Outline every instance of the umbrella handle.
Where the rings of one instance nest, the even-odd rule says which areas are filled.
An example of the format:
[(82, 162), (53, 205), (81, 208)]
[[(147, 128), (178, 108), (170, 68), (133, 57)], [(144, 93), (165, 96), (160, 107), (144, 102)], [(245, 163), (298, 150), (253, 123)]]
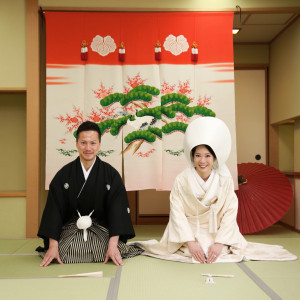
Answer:
[(244, 178), (243, 175), (238, 175), (238, 183), (239, 185), (246, 184), (247, 183), (247, 179)]

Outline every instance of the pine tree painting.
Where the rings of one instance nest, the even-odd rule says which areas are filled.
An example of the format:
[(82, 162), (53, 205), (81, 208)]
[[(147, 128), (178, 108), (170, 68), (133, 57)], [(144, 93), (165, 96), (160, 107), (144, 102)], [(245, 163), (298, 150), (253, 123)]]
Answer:
[[(128, 83), (131, 88), (124, 88), (124, 93), (112, 93), (113, 87), (107, 88), (101, 83), (99, 89), (94, 91), (95, 96), (99, 101), (101, 108), (95, 109), (88, 115), (87, 120), (91, 120), (98, 125), (102, 135), (107, 134), (114, 136), (119, 135), (122, 128), (127, 125), (131, 126), (135, 129), (124, 137), (124, 141), (127, 145), (121, 154), (130, 151), (140, 157), (147, 157), (152, 154), (155, 149), (150, 150), (147, 153), (137, 152), (143, 143), (153, 143), (158, 139), (162, 139), (163, 134), (171, 134), (176, 131), (184, 133), (188, 125), (189, 119), (195, 115), (208, 116), (215, 117), (215, 113), (204, 105), (209, 104), (210, 99), (205, 97), (199, 98), (195, 106), (192, 98), (187, 96), (191, 93), (188, 82), (179, 83), (176, 90), (176, 85), (170, 85), (164, 81), (160, 90), (156, 87), (144, 84), (145, 82), (138, 73), (134, 78), (128, 78)], [(68, 114), (64, 117), (60, 115), (57, 119), (66, 123), (67, 130), (75, 136), (77, 127), (83, 122), (83, 115), (78, 108), (73, 107), (74, 117)], [(74, 154), (77, 150), (71, 150), (57, 149), (62, 155), (69, 156)], [(180, 156), (184, 150), (173, 150), (169, 149), (165, 151), (171, 155)], [(104, 151), (100, 151), (98, 155), (107, 157), (115, 150)], [(154, 97), (160, 97), (160, 106), (152, 107)], [(165, 125), (159, 126), (159, 120)]]

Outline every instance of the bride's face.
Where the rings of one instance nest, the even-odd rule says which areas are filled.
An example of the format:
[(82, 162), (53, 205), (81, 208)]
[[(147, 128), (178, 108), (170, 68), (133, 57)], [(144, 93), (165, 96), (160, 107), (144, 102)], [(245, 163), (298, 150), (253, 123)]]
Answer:
[(196, 171), (200, 175), (203, 180), (206, 180), (210, 176), (214, 161), (215, 160), (213, 156), (205, 146), (201, 145), (196, 148), (193, 159)]

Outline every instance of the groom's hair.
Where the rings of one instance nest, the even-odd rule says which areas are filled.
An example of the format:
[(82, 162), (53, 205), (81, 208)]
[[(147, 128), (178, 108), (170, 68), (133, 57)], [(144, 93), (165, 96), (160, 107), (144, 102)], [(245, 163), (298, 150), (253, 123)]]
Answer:
[(80, 132), (87, 131), (96, 131), (98, 134), (99, 142), (101, 142), (101, 132), (99, 127), (96, 123), (89, 121), (84, 121), (78, 128), (76, 134), (76, 141), (78, 141), (79, 136)]

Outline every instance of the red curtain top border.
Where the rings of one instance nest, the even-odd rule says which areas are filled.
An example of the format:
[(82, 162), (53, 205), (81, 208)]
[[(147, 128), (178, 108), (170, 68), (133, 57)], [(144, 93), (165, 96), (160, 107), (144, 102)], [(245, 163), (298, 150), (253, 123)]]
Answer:
[[(77, 65), (90, 64), (108, 65), (171, 64), (188, 64), (233, 63), (233, 39), (232, 34), (233, 12), (172, 12), (150, 13), (92, 12), (56, 12), (48, 11), (46, 15), (47, 64)], [(92, 50), (93, 41), (98, 35), (100, 40), (100, 47), (110, 47), (112, 38), (115, 49), (104, 56)], [(86, 61), (81, 59), (81, 43), (84, 39), (88, 44), (88, 57)], [(161, 44), (161, 61), (156, 61), (154, 54), (155, 44), (158, 40)], [(191, 58), (193, 41), (197, 44), (198, 52), (198, 60), (193, 62)], [(165, 49), (164, 43), (171, 34), (169, 43), (170, 47), (179, 48), (175, 54)], [(119, 60), (119, 45), (123, 42), (125, 46), (124, 62)], [(178, 54), (182, 46), (178, 41), (182, 35), (184, 49)], [(105, 38), (111, 42), (105, 45)]]

